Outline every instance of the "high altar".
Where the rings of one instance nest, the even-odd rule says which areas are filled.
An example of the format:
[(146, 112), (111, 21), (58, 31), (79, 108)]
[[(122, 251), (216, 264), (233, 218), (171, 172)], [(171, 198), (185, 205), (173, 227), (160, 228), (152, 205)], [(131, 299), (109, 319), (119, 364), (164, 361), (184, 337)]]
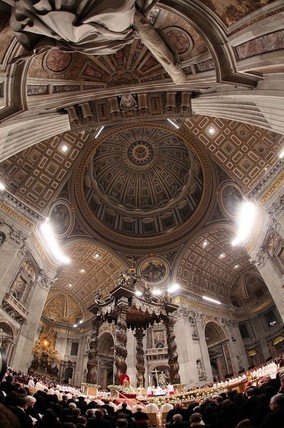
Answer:
[(92, 332), (88, 357), (87, 371), (87, 384), (96, 384), (98, 376), (98, 339), (101, 325), (106, 322), (115, 322), (116, 326), (114, 344), (115, 380), (118, 385), (120, 379), (127, 371), (127, 366), (126, 362), (127, 354), (127, 329), (130, 328), (135, 332), (134, 335), (136, 339), (136, 373), (137, 387), (141, 388), (145, 388), (145, 370), (144, 359), (143, 338), (145, 334), (145, 330), (156, 322), (161, 322), (165, 323), (168, 350), (169, 380), (171, 384), (179, 384), (180, 382), (177, 349), (174, 332), (174, 323), (172, 315), (177, 310), (178, 306), (174, 305), (166, 294), (160, 299), (154, 298), (146, 287), (142, 297), (136, 297), (132, 274), (126, 275), (116, 288), (114, 288), (106, 299), (97, 298), (95, 304), (88, 309), (95, 315), (92, 321)]

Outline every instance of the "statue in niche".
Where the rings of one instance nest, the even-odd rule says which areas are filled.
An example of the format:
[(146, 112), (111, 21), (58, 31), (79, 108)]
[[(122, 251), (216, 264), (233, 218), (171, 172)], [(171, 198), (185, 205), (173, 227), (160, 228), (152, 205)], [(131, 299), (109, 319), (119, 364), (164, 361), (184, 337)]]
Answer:
[(118, 0), (114, 2), (109, 0), (100, 1), (96, 0), (83, 0), (79, 2), (74, 0), (62, 0), (61, 2), (22, 0), (2, 0), (11, 6), (10, 26), (22, 46), (26, 49), (28, 53), (15, 59), (15, 62), (22, 61), (33, 55), (43, 53), (52, 48), (57, 48), (66, 52), (79, 52), (89, 55), (106, 55), (114, 53), (128, 44), (132, 43), (137, 36), (143, 43), (171, 77), (175, 83), (182, 83), (186, 82), (186, 77), (180, 66), (177, 52), (163, 32), (154, 28), (148, 18), (151, 10), (157, 4), (159, 0)]
[(197, 369), (198, 375), (198, 377), (199, 381), (203, 381), (207, 379), (202, 362), (199, 358), (196, 362)]
[(73, 374), (73, 370), (72, 363), (71, 361), (68, 361), (68, 365), (65, 370), (64, 373), (64, 378), (63, 383), (68, 384), (70, 384), (72, 379)]
[(168, 378), (164, 371), (160, 371), (162, 372), (158, 375), (158, 385), (163, 389), (165, 389), (167, 386), (168, 382)]
[(197, 337), (198, 339), (198, 335), (196, 323), (193, 317), (189, 317), (189, 321), (192, 327), (192, 337), (196, 339)]
[(270, 255), (271, 256), (275, 256), (276, 253), (280, 243), (280, 236), (275, 232), (270, 235), (267, 246), (268, 251)]

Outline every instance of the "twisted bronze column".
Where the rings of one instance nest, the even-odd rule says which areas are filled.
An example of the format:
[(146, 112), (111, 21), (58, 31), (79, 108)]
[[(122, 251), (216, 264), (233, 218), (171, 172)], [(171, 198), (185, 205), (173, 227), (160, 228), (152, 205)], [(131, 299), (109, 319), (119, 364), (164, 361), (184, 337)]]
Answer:
[(166, 328), (167, 337), (168, 355), (168, 360), (170, 376), (170, 380), (172, 384), (180, 384), (179, 367), (178, 361), (177, 346), (175, 341), (174, 326), (174, 320), (168, 316), (165, 320), (164, 320)]
[(121, 308), (118, 315), (117, 320), (116, 340), (115, 343), (115, 363), (116, 369), (115, 378), (118, 384), (121, 375), (126, 374), (127, 366), (126, 362), (127, 354), (127, 325), (126, 320), (127, 308)]
[(145, 374), (144, 353), (143, 342), (143, 338), (145, 334), (142, 328), (136, 328), (134, 336), (135, 336), (136, 340), (136, 371), (137, 387), (144, 387), (145, 381), (144, 374)]
[(98, 364), (98, 343), (99, 331), (101, 324), (102, 326), (102, 322), (99, 318), (95, 318), (92, 322), (92, 331), (90, 343), (90, 347), (88, 355), (87, 372), (87, 383), (97, 384)]

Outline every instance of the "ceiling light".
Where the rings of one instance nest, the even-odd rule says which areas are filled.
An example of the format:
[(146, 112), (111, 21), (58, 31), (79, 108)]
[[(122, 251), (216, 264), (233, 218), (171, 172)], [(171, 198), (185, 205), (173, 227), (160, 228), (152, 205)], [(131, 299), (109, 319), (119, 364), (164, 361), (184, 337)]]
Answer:
[(100, 258), (100, 255), (101, 254), (97, 253), (93, 255), (93, 258), (97, 259)]
[(72, 284), (70, 283), (67, 285), (70, 287), (72, 287)]
[(215, 135), (213, 134), (217, 131), (216, 130), (215, 128), (211, 126), (210, 128), (209, 126), (208, 133), (210, 135)]
[(178, 291), (180, 289), (180, 285), (176, 283), (172, 284), (167, 290), (170, 294), (171, 293)]
[(78, 271), (82, 274), (86, 273), (86, 270), (82, 268), (83, 269), (81, 269)]
[(153, 295), (158, 296), (162, 294), (162, 291), (159, 289), (154, 289), (151, 291)]
[(179, 129), (179, 126), (172, 120), (168, 118), (167, 117), (167, 121), (177, 129)]
[(5, 186), (4, 183), (0, 182), (0, 191), (4, 191), (5, 190)]
[(234, 269), (238, 269), (240, 266), (241, 265), (237, 264), (234, 266)]
[(97, 138), (103, 130), (104, 128), (104, 126), (101, 126), (98, 131), (95, 135), (95, 138)]
[(41, 224), (40, 229), (43, 238), (52, 255), (58, 262), (66, 264), (70, 263), (70, 259), (66, 256), (63, 253), (56, 239), (51, 225), (48, 220), (47, 218), (45, 222)]
[(221, 302), (217, 300), (206, 296), (202, 296), (203, 299), (209, 302), (214, 303), (220, 305), (221, 303)]
[(75, 328), (79, 325), (76, 324), (74, 324), (73, 327)]
[(69, 148), (70, 147), (66, 144), (63, 144), (60, 148), (60, 150), (64, 153), (68, 152)]
[(226, 253), (220, 253), (218, 257), (220, 260), (224, 259), (226, 257)]
[(142, 291), (138, 290), (137, 291), (136, 289), (135, 294), (137, 297), (141, 297), (143, 295)]
[(248, 240), (254, 225), (257, 211), (257, 209), (256, 205), (251, 202), (245, 201), (247, 202), (242, 203), (240, 208), (238, 222), (238, 230), (237, 235), (233, 241), (232, 240), (232, 245), (234, 246), (243, 243)]
[(284, 158), (284, 149), (282, 149), (282, 150), (279, 154), (279, 159), (280, 159)]
[(80, 319), (79, 324), (82, 324), (83, 320), (81, 320)]
[(202, 247), (205, 248), (208, 246), (209, 242), (206, 240), (204, 240), (202, 244)]

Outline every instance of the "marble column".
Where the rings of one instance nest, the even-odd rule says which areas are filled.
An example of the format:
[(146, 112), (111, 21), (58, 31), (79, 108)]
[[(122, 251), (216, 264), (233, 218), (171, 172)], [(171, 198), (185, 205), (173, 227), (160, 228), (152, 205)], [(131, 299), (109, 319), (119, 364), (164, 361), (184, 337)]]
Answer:
[(179, 368), (177, 348), (174, 331), (174, 319), (169, 316), (171, 315), (168, 315), (164, 320), (165, 325), (166, 329), (167, 338), (168, 354), (168, 359), (170, 378), (170, 382), (173, 384), (180, 384)]
[(116, 370), (115, 375), (115, 379), (118, 384), (121, 375), (126, 374), (127, 368), (126, 360), (127, 356), (127, 325), (126, 321), (127, 313), (127, 308), (120, 308), (117, 319), (117, 325), (115, 343), (115, 355), (114, 357)]
[(143, 338), (145, 335), (144, 329), (140, 328), (136, 328), (135, 332), (136, 344), (136, 371), (137, 387), (144, 387), (145, 383), (145, 372), (144, 353), (143, 342)]
[(87, 383), (96, 384), (97, 384), (98, 370), (98, 346), (99, 330), (102, 324), (101, 318), (97, 317), (92, 321), (92, 330), (90, 342), (89, 344), (90, 348), (88, 355), (87, 372)]

